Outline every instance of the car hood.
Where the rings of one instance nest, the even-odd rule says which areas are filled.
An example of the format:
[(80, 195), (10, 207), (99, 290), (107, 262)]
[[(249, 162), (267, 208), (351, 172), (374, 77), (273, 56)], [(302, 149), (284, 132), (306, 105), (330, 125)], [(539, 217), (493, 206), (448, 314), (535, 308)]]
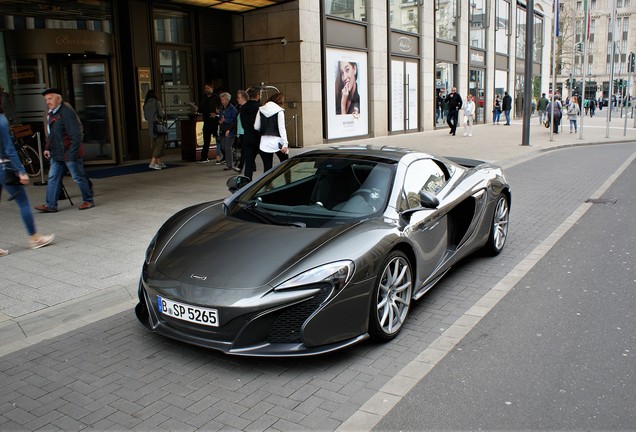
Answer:
[(156, 262), (156, 269), (164, 276), (187, 284), (227, 289), (254, 288), (269, 284), (275, 278), (325, 243), (349, 229), (353, 224), (341, 225), (329, 228), (304, 228), (248, 222), (223, 214), (222, 206), (218, 205), (197, 214), (182, 225), (165, 245)]

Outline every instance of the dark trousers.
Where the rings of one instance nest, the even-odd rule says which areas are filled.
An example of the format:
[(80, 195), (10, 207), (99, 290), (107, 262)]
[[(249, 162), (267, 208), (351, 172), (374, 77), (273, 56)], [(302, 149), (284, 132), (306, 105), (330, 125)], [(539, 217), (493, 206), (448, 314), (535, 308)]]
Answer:
[(200, 157), (199, 159), (204, 161), (208, 159), (208, 154), (211, 142), (212, 135), (216, 135), (218, 127), (218, 124), (215, 120), (214, 122), (210, 121), (211, 122), (204, 122), (203, 133), (203, 145)]
[(450, 134), (451, 132), (454, 136), (455, 135), (457, 126), (458, 118), (458, 111), (456, 110), (449, 111), (451, 110), (449, 110), (447, 118), (447, 123), (450, 128)]
[(254, 135), (246, 133), (243, 137), (242, 150), (242, 158), (244, 165), (244, 175), (252, 180), (253, 174), (256, 169), (256, 157), (259, 151), (260, 138), (258, 134), (254, 134)]
[[(274, 153), (270, 153), (260, 152), (262, 160), (263, 160), (264, 168), (264, 172), (266, 172), (273, 167), (273, 157)], [(283, 162), (289, 158), (288, 154), (286, 154), (280, 151), (278, 151), (274, 154), (276, 154), (280, 162)]]

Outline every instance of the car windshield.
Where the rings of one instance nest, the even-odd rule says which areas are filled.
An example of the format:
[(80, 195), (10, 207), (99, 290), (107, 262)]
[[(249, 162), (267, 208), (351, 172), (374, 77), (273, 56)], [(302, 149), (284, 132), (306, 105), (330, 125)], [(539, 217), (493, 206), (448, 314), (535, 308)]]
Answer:
[(234, 217), (258, 223), (314, 227), (331, 226), (368, 218), (383, 211), (386, 205), (394, 174), (394, 165), (373, 160), (328, 156), (330, 157), (299, 157), (291, 159), (245, 190), (230, 204), (229, 211)]

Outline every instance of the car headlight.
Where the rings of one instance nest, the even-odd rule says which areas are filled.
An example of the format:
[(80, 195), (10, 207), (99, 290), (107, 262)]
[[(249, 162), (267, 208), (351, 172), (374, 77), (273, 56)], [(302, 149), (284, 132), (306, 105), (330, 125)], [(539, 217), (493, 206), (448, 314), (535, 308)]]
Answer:
[(354, 262), (346, 260), (327, 264), (304, 272), (290, 279), (275, 287), (276, 291), (292, 289), (300, 287), (324, 282), (332, 284), (337, 291), (345, 286), (353, 274), (354, 270)]

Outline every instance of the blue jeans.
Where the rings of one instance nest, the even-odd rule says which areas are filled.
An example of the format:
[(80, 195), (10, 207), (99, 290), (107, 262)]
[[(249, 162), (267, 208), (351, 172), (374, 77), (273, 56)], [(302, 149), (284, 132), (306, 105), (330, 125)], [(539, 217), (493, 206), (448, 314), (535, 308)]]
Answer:
[(506, 120), (506, 124), (510, 124), (510, 110), (504, 110), (504, 112)]
[(570, 124), (570, 132), (571, 134), (574, 128), (575, 133), (578, 129), (577, 128), (577, 119), (571, 119), (569, 120)]
[[(36, 233), (35, 224), (27, 194), (23, 185), (6, 185), (2, 184), (2, 188), (4, 188), (5, 192), (9, 194), (9, 199), (14, 199), (19, 208), (21, 217), (27, 233), (28, 235), (32, 235)], [(0, 169), (1, 181), (4, 182), (4, 164), (0, 164)]]
[(494, 109), (493, 116), (493, 123), (498, 123), (500, 122), (501, 110), (497, 109)]
[(93, 195), (86, 175), (84, 169), (82, 159), (71, 161), (58, 161), (50, 159), (50, 167), (48, 175), (48, 183), (46, 193), (46, 206), (52, 208), (57, 208), (58, 198), (60, 194), (62, 186), (62, 180), (67, 168), (73, 179), (80, 189), (82, 196), (83, 202), (93, 202)]

